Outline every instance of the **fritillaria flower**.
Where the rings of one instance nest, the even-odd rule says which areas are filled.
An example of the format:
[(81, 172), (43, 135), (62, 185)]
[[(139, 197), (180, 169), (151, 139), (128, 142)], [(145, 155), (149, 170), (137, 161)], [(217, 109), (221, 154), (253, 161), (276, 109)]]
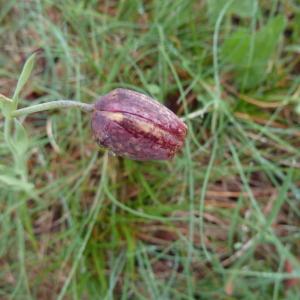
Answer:
[[(164, 160), (173, 158), (176, 153), (182, 148), (187, 132), (187, 127), (174, 113), (155, 100), (145, 95), (126, 89), (118, 88), (103, 96), (93, 104), (84, 103), (72, 100), (59, 100), (36, 104), (23, 108), (18, 109), (18, 94), (28, 79), (34, 64), (36, 52), (29, 57), (24, 66), (12, 99), (0, 94), (0, 109), (5, 117), (5, 136), (8, 137), (11, 130), (13, 119), (30, 114), (53, 109), (72, 108), (77, 108), (88, 113), (92, 113), (91, 119), (92, 131), (94, 136), (99, 145), (107, 148), (117, 155), (126, 157), (136, 160)], [(25, 130), (19, 121), (19, 127), (24, 134)]]
[(92, 115), (92, 128), (93, 134), (98, 144), (103, 147), (107, 148), (117, 155), (126, 157), (136, 160), (165, 160), (170, 159), (182, 148), (187, 132), (187, 126), (170, 110), (155, 100), (143, 94), (126, 89), (118, 88), (103, 96), (95, 103)]

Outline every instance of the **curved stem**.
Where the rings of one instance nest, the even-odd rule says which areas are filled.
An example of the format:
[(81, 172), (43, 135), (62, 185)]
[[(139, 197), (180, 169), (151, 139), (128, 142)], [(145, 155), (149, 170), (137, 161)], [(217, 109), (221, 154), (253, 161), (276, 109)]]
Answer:
[(75, 101), (71, 100), (58, 100), (56, 101), (55, 101), (39, 104), (24, 108), (16, 110), (17, 111), (12, 112), (12, 117), (17, 117), (34, 113), (47, 110), (63, 108), (78, 108), (86, 112), (90, 112), (94, 109), (94, 105)]

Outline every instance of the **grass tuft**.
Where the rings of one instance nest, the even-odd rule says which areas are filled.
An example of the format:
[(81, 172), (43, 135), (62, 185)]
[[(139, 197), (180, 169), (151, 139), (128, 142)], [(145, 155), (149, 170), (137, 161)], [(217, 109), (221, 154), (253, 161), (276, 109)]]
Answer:
[(89, 116), (75, 110), (33, 114), (15, 124), (18, 134), (13, 138), (21, 145), (15, 152), (18, 158), (11, 156), (11, 146), (4, 132), (4, 118), (0, 114), (0, 287), (0, 299), (261, 299), (298, 299), (300, 272), (299, 250), (300, 202), (299, 59), (300, 9), (297, 0), (255, 1), (251, 0), (213, 1), (174, 0), (170, 1), (63, 1), (50, 0), (46, 1), (1, 1), (0, 21), (1, 25), (0, 79), (1, 95), (12, 98), (23, 63), (33, 52), (36, 60), (30, 80), (20, 83), (15, 95), (20, 108), (57, 99), (72, 99), (92, 104), (98, 97), (117, 87), (131, 88), (157, 98), (185, 120), (189, 128), (189, 135), (183, 152), (170, 162), (137, 162), (110, 156), (98, 149), (91, 135)]

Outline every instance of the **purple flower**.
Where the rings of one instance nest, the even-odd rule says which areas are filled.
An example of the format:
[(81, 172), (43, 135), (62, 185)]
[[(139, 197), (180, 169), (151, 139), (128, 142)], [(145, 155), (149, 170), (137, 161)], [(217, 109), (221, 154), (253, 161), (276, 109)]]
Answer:
[(171, 111), (155, 100), (147, 96), (140, 93), (125, 89), (118, 88), (103, 96), (95, 103), (94, 110), (92, 117), (92, 130), (98, 144), (101, 146), (109, 149), (117, 155), (126, 157), (136, 160), (163, 160), (170, 159), (182, 148), (187, 132), (187, 126)]

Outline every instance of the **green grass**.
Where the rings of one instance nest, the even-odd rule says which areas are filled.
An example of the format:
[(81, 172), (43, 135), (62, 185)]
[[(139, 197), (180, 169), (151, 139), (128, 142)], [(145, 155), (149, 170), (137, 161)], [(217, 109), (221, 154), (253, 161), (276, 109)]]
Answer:
[(22, 121), (28, 135), (28, 150), (15, 162), (4, 137), (4, 118), (0, 117), (0, 299), (281, 299), (298, 299), (300, 290), (299, 230), (300, 222), (300, 131), (298, 110), (300, 106), (300, 63), (299, 59), (300, 7), (297, 0), (282, 0), (258, 1), (250, 0), (216, 1), (162, 0), (140, 1), (73, 1), (5, 1), (0, 1), (0, 86), (2, 94), (12, 97), (24, 61), (33, 51), (40, 49), (33, 74), (20, 95), (20, 107), (60, 99), (71, 99), (91, 103), (98, 97), (117, 87), (131, 88), (157, 98), (188, 121), (189, 135), (183, 152), (170, 162), (137, 162), (111, 156), (98, 148), (91, 135), (89, 115), (73, 110), (33, 114)]

